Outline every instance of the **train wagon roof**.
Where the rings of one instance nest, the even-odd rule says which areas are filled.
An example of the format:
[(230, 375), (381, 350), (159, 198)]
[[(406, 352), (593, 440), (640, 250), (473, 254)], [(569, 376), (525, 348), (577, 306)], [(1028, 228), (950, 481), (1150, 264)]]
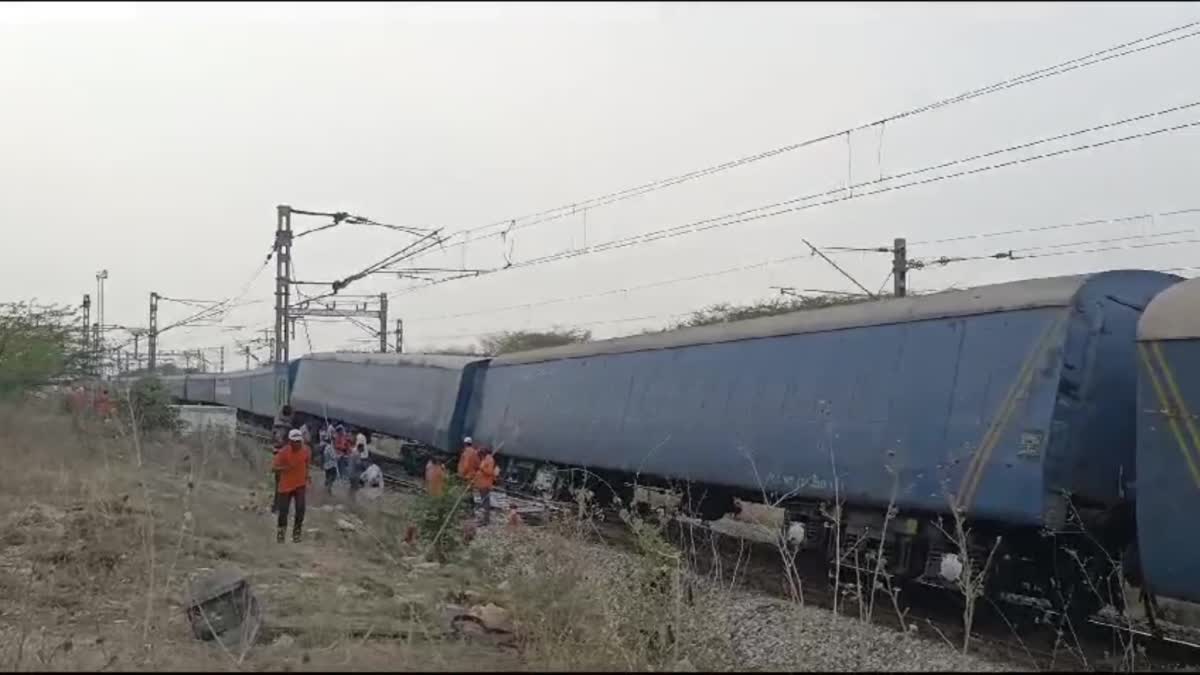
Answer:
[(774, 316), (542, 349), (496, 357), (492, 361), (493, 367), (606, 354), (612, 354), (835, 330), (860, 327), (1067, 305), (1090, 278), (1107, 274), (1147, 273), (1138, 269), (1033, 279), (935, 293), (791, 312)]
[(255, 376), (273, 373), (274, 369), (273, 366), (268, 365), (249, 370), (234, 371), (218, 374), (217, 377), (222, 378), (238, 378)]
[(308, 355), (302, 358), (317, 360), (376, 365), (407, 365), (421, 367), (459, 370), (470, 364), (487, 360), (486, 357), (461, 356), (455, 355), (376, 353), (352, 352), (329, 352)]
[(1190, 279), (1174, 285), (1161, 292), (1146, 306), (1138, 325), (1138, 340), (1170, 340), (1200, 338), (1200, 279)]

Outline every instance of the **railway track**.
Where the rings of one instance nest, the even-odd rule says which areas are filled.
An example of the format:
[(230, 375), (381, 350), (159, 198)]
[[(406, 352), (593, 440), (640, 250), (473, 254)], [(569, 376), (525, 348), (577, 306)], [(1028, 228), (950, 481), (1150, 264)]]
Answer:
[[(1171, 669), (1200, 666), (1200, 640), (1166, 632), (1156, 635), (1145, 626), (1094, 617), (1084, 626), (1042, 625), (1031, 630), (1016, 628), (999, 606), (982, 599), (976, 611), (971, 637), (972, 651), (1038, 669), (1063, 670), (1094, 669)], [(733, 570), (744, 587), (786, 599), (791, 597), (779, 549), (773, 544), (719, 531), (705, 522), (676, 517), (667, 526), (671, 541), (688, 555), (689, 562), (698, 573), (712, 575), (718, 570)], [(877, 596), (871, 621), (900, 630), (942, 640), (957, 648), (964, 640), (961, 607), (951, 592), (910, 585), (904, 589), (905, 603), (898, 613), (888, 596)], [(834, 610), (835, 593), (825, 568), (806, 561), (795, 569), (802, 587), (804, 603)], [(399, 459), (373, 452), (371, 459), (381, 467), (387, 488), (414, 494), (423, 490), (423, 481), (408, 475)], [(630, 531), (612, 509), (598, 513), (596, 532), (605, 544), (637, 548)], [(524, 517), (565, 511), (574, 507), (528, 495), (497, 492), (504, 502), (515, 504)], [(845, 617), (860, 617), (860, 605), (844, 583), (838, 594), (837, 610)], [(239, 434), (269, 442), (269, 433), (239, 426)], [(696, 542), (697, 531), (708, 541)]]

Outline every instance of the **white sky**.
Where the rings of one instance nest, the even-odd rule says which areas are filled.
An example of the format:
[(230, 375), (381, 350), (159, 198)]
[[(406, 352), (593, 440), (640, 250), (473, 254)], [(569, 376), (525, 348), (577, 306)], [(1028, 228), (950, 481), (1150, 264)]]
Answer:
[[(95, 290), (95, 271), (107, 267), (107, 322), (144, 327), (150, 290), (180, 298), (222, 299), (239, 294), (271, 248), (277, 203), (319, 211), (344, 210), (389, 223), (459, 230), (575, 202), (846, 128), (1199, 19), (1200, 6), (1180, 3), (944, 4), (346, 4), (22, 4), (0, 5), (0, 219), (6, 238), (0, 297), (74, 303)], [(803, 237), (819, 245), (887, 245), (895, 235), (920, 240), (1200, 207), (1200, 132), (1198, 127), (907, 189), (402, 294), (407, 281), (371, 276), (346, 293), (391, 292), (391, 317), (406, 319), (406, 349), (467, 343), (491, 331), (579, 325), (604, 338), (664, 325), (676, 314), (721, 301), (742, 302), (769, 297), (774, 286), (854, 290), (834, 269), (812, 257), (625, 293), (502, 311), (485, 310), (605, 292), (804, 254)], [(513, 262), (678, 225), (864, 181), (1200, 100), (1200, 38), (1193, 38), (870, 129), (606, 207), (518, 231), (509, 244)], [(1119, 267), (1198, 266), (1195, 243), (1021, 260), (963, 263), (911, 273), (911, 288), (932, 289)], [(1133, 236), (1116, 245), (1199, 239), (1197, 214), (911, 247), (911, 256), (968, 255)], [(345, 227), (300, 240), (294, 252), (300, 278), (328, 280), (356, 271), (408, 242), (394, 231)], [(272, 324), (273, 264), (258, 276), (226, 323), (245, 330), (181, 329), (163, 334), (161, 350), (227, 345), (230, 370), (243, 362), (232, 355), (234, 341)], [(919, 176), (926, 177), (1200, 120), (1199, 107)], [(493, 267), (504, 264), (501, 241), (493, 238), (414, 262), (420, 266)], [(310, 323), (315, 350), (366, 346), (370, 336), (353, 325)], [(885, 254), (850, 254), (836, 260), (874, 291), (891, 265)], [(194, 310), (164, 303), (160, 326)], [(302, 328), (292, 355), (310, 350)], [(296, 217), (297, 231), (325, 222)]]

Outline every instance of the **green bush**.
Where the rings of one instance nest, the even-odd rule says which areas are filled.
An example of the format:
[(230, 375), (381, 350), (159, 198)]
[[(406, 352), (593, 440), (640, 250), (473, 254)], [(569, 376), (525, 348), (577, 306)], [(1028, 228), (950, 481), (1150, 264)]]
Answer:
[(131, 413), (134, 421), (141, 431), (178, 431), (181, 427), (176, 409), (172, 407), (172, 398), (157, 377), (146, 377), (138, 380), (131, 386), (120, 402), (122, 416)]
[(461, 548), (464, 543), (463, 525), (466, 518), (472, 511), (473, 501), (468, 485), (455, 476), (447, 476), (444, 493), (436, 496), (424, 491), (417, 497), (413, 509), (416, 525), (421, 541), (431, 545), (430, 555), (436, 560), (443, 561), (451, 554)]

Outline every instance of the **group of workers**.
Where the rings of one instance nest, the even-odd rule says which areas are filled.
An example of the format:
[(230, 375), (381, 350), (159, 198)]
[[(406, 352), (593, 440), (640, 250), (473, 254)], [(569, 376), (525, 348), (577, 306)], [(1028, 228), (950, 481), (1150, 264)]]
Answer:
[[(310, 465), (313, 457), (310, 447), (311, 435), (307, 425), (294, 426), (292, 407), (285, 405), (275, 419), (272, 433), (274, 449), (273, 467), (276, 488), (271, 510), (277, 514), (277, 541), (285, 542), (289, 511), (294, 509), (292, 540), (298, 544), (302, 539)], [(351, 496), (361, 487), (383, 488), (383, 474), (378, 465), (370, 461), (370, 437), (362, 431), (353, 436), (343, 425), (327, 421), (319, 430), (320, 464), (323, 470), (325, 490), (332, 495), (334, 485), (339, 478), (347, 480)], [(457, 467), (457, 474), (475, 494), (482, 508), (482, 522), (485, 526), (491, 523), (492, 491), (500, 474), (492, 449), (486, 445), (476, 446), (468, 435), (464, 440)], [(425, 477), (426, 489), (431, 495), (440, 496), (445, 492), (446, 468), (435, 458), (431, 458), (426, 465)]]
[[(311, 434), (306, 424), (293, 427), (293, 410), (285, 404), (275, 419), (272, 433), (274, 450), (273, 469), (275, 476), (275, 493), (271, 510), (277, 514), (277, 540), (282, 543), (285, 539), (289, 511), (294, 503), (293, 542), (301, 542), (306, 502), (306, 493), (309, 482), (309, 466), (312, 461)], [(319, 431), (318, 437), (326, 490), (331, 495), (334, 483), (340, 478), (346, 479), (352, 496), (360, 487), (383, 488), (383, 474), (378, 465), (370, 462), (370, 438), (361, 432), (354, 436), (341, 424), (327, 423)]]
[[(457, 467), (457, 475), (473, 490), (479, 501), (482, 508), (482, 521), (484, 525), (489, 525), (492, 506), (491, 493), (500, 472), (495, 460), (493, 451), (487, 446), (476, 447), (469, 436), (464, 439)], [(426, 490), (437, 497), (444, 493), (446, 472), (444, 466), (434, 457), (427, 462), (425, 473)]]
[(73, 414), (81, 415), (89, 412), (102, 419), (107, 419), (115, 415), (117, 407), (107, 388), (102, 388), (92, 393), (82, 385), (77, 385), (70, 390), (67, 396), (68, 407)]

